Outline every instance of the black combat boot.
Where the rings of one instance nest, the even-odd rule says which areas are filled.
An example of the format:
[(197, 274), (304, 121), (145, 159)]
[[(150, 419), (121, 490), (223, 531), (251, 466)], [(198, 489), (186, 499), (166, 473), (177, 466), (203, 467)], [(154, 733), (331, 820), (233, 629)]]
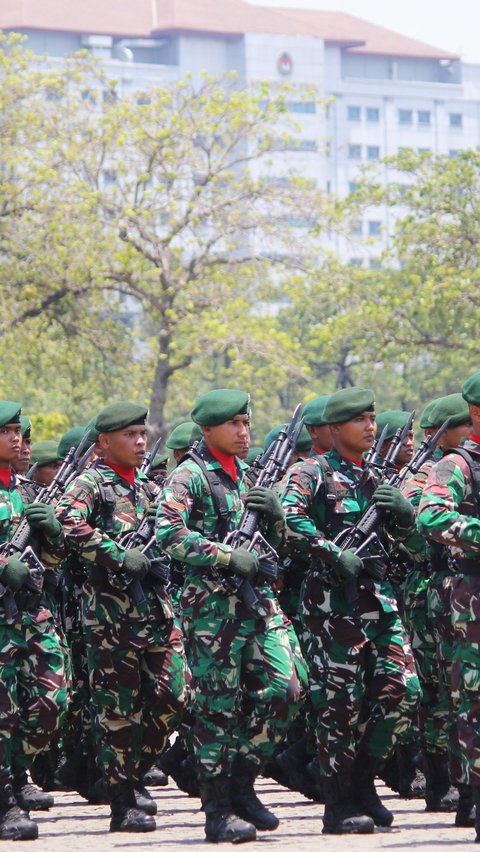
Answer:
[(458, 784), (459, 799), (456, 811), (455, 819), (454, 823), (456, 827), (474, 827), (476, 823), (475, 807), (473, 800), (473, 793), (471, 785), (462, 784)]
[(143, 782), (145, 786), (157, 787), (158, 786), (168, 786), (168, 777), (159, 765), (157, 760), (153, 765), (145, 774), (143, 778)]
[(374, 758), (365, 751), (361, 750), (357, 754), (355, 758), (352, 779), (352, 784), (355, 796), (363, 812), (369, 815), (377, 826), (382, 827), (388, 827), (392, 824), (394, 817), (393, 813), (386, 808), (382, 803), (377, 793), (375, 785), (375, 779), (377, 767), (377, 763)]
[(451, 785), (449, 777), (448, 766), (448, 756), (446, 752), (433, 752), (425, 751), (423, 754), (423, 765), (426, 782), (425, 798), (426, 804), (425, 810), (429, 812), (452, 812), (456, 811), (459, 799), (459, 794), (457, 789)]
[(20, 773), (15, 772), (13, 780), (13, 791), (18, 804), (23, 811), (43, 811), (47, 810), (54, 805), (54, 798), (52, 794), (39, 789), (36, 785), (29, 783), (26, 772)]
[(178, 788), (190, 796), (199, 796), (200, 794), (197, 769), (194, 755), (190, 753), (185, 745), (183, 737), (178, 736), (172, 745), (163, 752), (157, 760), (157, 764), (166, 774), (172, 778)]
[(133, 785), (128, 782), (124, 782), (109, 786), (111, 804), (111, 813), (110, 832), (147, 832), (156, 830), (156, 823), (152, 816), (148, 815), (137, 807)]
[(134, 791), (136, 803), (136, 807), (145, 813), (152, 816), (157, 815), (157, 804), (146, 788), (140, 783), (134, 785)]
[(218, 776), (213, 779), (205, 780), (200, 783), (200, 793), (203, 809), (206, 816), (205, 833), (207, 842), (228, 842), (237, 843), (253, 841), (256, 839), (256, 828), (250, 823), (245, 821), (234, 813), (230, 793), (230, 779), (226, 776)]
[(33, 840), (38, 838), (38, 827), (36, 823), (30, 819), (29, 814), (19, 806), (13, 792), (13, 788), (11, 784), (6, 784), (3, 789), (0, 789), (0, 839), (5, 840)]
[[(309, 748), (310, 742), (310, 735), (304, 735), (299, 741), (277, 755), (268, 765), (268, 772), (277, 781), (289, 789), (297, 791), (306, 797), (316, 801), (323, 800), (319, 794), (319, 786), (313, 779), (307, 767), (314, 759), (314, 752)], [(271, 764), (274, 764), (273, 772)]]
[(475, 842), (480, 844), (480, 787), (476, 786), (472, 786), (472, 792), (474, 807), (475, 805), (476, 817), (475, 821), (476, 835)]
[(324, 779), (325, 805), (323, 820), (323, 834), (332, 834), (369, 833), (374, 833), (374, 820), (365, 813), (354, 796), (352, 788), (352, 778), (350, 774), (342, 773)]
[(257, 767), (238, 754), (232, 766), (231, 789), (232, 804), (236, 814), (260, 830), (275, 830), (279, 824), (278, 818), (263, 805), (255, 793), (254, 784), (257, 773)]
[(407, 744), (398, 744), (396, 750), (396, 755), (399, 772), (399, 777), (398, 792), (400, 797), (409, 799), (414, 798), (424, 798), (426, 785), (425, 778), (418, 765), (418, 746), (414, 743)]

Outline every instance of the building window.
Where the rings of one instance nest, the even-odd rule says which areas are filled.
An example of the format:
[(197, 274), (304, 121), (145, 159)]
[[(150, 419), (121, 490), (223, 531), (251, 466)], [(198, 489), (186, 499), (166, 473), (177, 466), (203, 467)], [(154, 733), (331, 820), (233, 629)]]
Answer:
[(368, 236), (379, 236), (381, 232), (381, 222), (374, 220), (368, 220)]
[(355, 144), (348, 144), (348, 158), (351, 159), (357, 159), (355, 160), (361, 159), (362, 152), (361, 149), (361, 145)]
[(347, 117), (349, 121), (357, 121), (357, 122), (361, 120), (361, 108), (358, 106), (347, 106)]
[(380, 147), (378, 146), (373, 146), (369, 145), (368, 147), (367, 145), (367, 159), (370, 160), (379, 160), (380, 158)]
[(358, 257), (351, 257), (349, 263), (350, 261), (350, 265), (356, 268), (361, 268), (363, 265), (363, 259)]
[(459, 113), (450, 113), (449, 116), (449, 121), (450, 127), (461, 128), (463, 125), (463, 115)]
[(379, 108), (367, 107), (366, 110), (366, 118), (367, 122), (374, 123), (378, 123), (380, 119), (380, 112)]
[(431, 115), (430, 111), (423, 110), (419, 110), (417, 114), (418, 121), (418, 125), (429, 126), (431, 122)]
[(362, 223), (361, 220), (352, 220), (350, 224), (350, 234), (353, 235), (357, 236), (361, 236), (363, 231), (362, 227)]
[(402, 109), (398, 109), (398, 118), (399, 124), (406, 125), (411, 125), (413, 121), (413, 115), (412, 110)]
[(314, 101), (293, 101), (291, 102), (287, 102), (287, 107), (288, 111), (293, 113), (316, 114), (316, 105)]

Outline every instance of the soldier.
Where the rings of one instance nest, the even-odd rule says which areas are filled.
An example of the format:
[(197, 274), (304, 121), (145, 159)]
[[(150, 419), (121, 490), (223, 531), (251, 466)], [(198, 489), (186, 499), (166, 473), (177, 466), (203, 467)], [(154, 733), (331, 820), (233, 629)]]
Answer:
[(447, 546), (456, 563), (457, 575), (451, 579), (451, 603), (454, 634), (452, 672), (452, 692), (457, 712), (456, 725), (452, 731), (452, 756), (450, 767), (453, 782), (459, 785), (471, 785), (476, 809), (476, 842), (480, 842), (480, 646), (479, 635), (480, 607), (480, 573), (479, 564), (480, 540), (480, 476), (480, 373), (476, 372), (462, 386), (462, 397), (468, 402), (472, 424), (472, 433), (462, 446), (448, 453), (432, 468), (428, 476), (420, 503), (418, 518), (418, 528), (434, 541)]
[[(301, 458), (308, 456), (313, 446), (313, 442), (306, 427), (304, 425), (296, 442), (295, 450), (292, 456), (290, 464), (292, 465)], [(268, 432), (264, 439), (263, 451), (266, 451), (277, 438), (284, 424), (278, 424)]]
[[(311, 696), (319, 711), (318, 726), (319, 755), (325, 788), (324, 833), (373, 832), (374, 824), (388, 826), (394, 817), (382, 804), (375, 791), (374, 778), (380, 764), (389, 756), (396, 737), (405, 729), (407, 712), (415, 709), (419, 696), (418, 680), (406, 678), (406, 650), (404, 646), (404, 628), (400, 621), (393, 589), (388, 579), (374, 580), (369, 576), (360, 557), (351, 550), (341, 550), (334, 540), (339, 532), (355, 523), (372, 499), (385, 516), (384, 526), (391, 537), (413, 548), (420, 546), (415, 530), (413, 509), (397, 489), (389, 485), (378, 485), (372, 471), (363, 471), (363, 455), (373, 445), (376, 429), (373, 392), (367, 389), (349, 388), (335, 392), (325, 406), (324, 421), (331, 426), (333, 448), (323, 456), (314, 456), (291, 468), (286, 478), (281, 496), (289, 531), (312, 565), (304, 585), (301, 611), (310, 636)], [(359, 715), (365, 693), (368, 697), (369, 717), (360, 721)]]
[(18, 457), (11, 465), (13, 470), (19, 475), (23, 475), (28, 471), (30, 464), (32, 448), (31, 439), (31, 431), (32, 425), (30, 420), (31, 419), (24, 415), (20, 415), (21, 435), (21, 449)]
[[(156, 826), (152, 814), (156, 809), (152, 800), (145, 799), (142, 779), (180, 720), (186, 697), (186, 666), (181, 633), (174, 621), (172, 607), (165, 587), (149, 575), (150, 559), (138, 548), (127, 549), (118, 539), (137, 528), (158, 490), (138, 470), (145, 454), (147, 409), (141, 405), (124, 402), (112, 404), (103, 409), (94, 421), (101, 457), (69, 486), (57, 509), (70, 551), (82, 558), (89, 567), (89, 576), (83, 589), (83, 630), (87, 649), (90, 686), (95, 715), (94, 726), (99, 762), (111, 801), (110, 832), (140, 832), (154, 830)], [(134, 600), (131, 584), (134, 580), (141, 582), (144, 600)]]
[[(26, 774), (34, 755), (48, 748), (59, 727), (67, 699), (63, 655), (50, 612), (46, 607), (40, 590), (34, 592), (27, 587), (29, 568), (18, 555), (7, 557), (0, 553), (0, 583), (4, 589), (0, 601), (0, 619), (2, 634), (2, 645), (0, 653), (0, 839), (35, 839), (38, 835), (38, 825), (29, 818), (28, 802), (31, 791)], [(18, 458), (21, 446), (20, 404), (3, 400), (0, 404), (0, 544), (8, 541), (14, 528), (25, 514), (38, 540), (36, 545), (47, 569), (56, 563), (63, 553), (63, 542), (60, 526), (51, 507), (41, 504), (25, 506), (10, 465)]]
[(58, 455), (58, 442), (51, 440), (46, 440), (37, 442), (32, 445), (31, 461), (33, 466), (31, 477), (32, 481), (41, 487), (50, 485), (60, 467), (62, 462)]
[(188, 451), (195, 441), (199, 440), (202, 436), (201, 430), (198, 425), (190, 421), (186, 421), (175, 427), (166, 440), (165, 446), (173, 452), (175, 463), (179, 464), (183, 457)]
[[(223, 541), (228, 532), (236, 529), (245, 506), (260, 512), (266, 537), (274, 547), (280, 542), (284, 529), (283, 511), (275, 494), (266, 488), (252, 488), (245, 498), (245, 464), (237, 458), (249, 443), (249, 395), (241, 390), (221, 389), (206, 393), (196, 401), (191, 418), (202, 427), (203, 438), (194, 457), (185, 459), (171, 475), (164, 490), (157, 514), (157, 541), (173, 557), (185, 563), (186, 579), (180, 604), (194, 683), (194, 748), (199, 770), (201, 798), (206, 817), (205, 836), (211, 842), (255, 840), (255, 829), (272, 830), (278, 826), (278, 819), (261, 804), (254, 791), (254, 780), (274, 750), (296, 710), (295, 704), (300, 694), (294, 659), (284, 619), (271, 587), (258, 575), (259, 557), (245, 547), (234, 549)], [(228, 587), (229, 576), (254, 583), (259, 606), (250, 608), (239, 594)]]

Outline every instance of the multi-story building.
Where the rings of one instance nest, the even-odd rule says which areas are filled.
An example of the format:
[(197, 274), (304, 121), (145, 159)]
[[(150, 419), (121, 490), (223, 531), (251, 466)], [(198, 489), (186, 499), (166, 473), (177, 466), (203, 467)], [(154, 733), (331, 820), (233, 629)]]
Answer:
[[(0, 6), (0, 29), (24, 32), (31, 49), (57, 59), (83, 47), (100, 57), (118, 82), (120, 92), (143, 91), (156, 84), (181, 79), (188, 71), (196, 80), (203, 70), (218, 76), (236, 70), (240, 85), (266, 79), (274, 85), (286, 81), (293, 85), (289, 108), (300, 128), (291, 150), (280, 152), (274, 164), (279, 178), (290, 165), (327, 191), (343, 197), (354, 188), (360, 167), (406, 148), (454, 155), (460, 150), (480, 144), (480, 66), (464, 65), (459, 57), (344, 13), (258, 7), (239, 0), (76, 0), (4, 0)], [(333, 247), (343, 257), (358, 265), (374, 265), (389, 232), (389, 211), (377, 208), (352, 225), (350, 238), (337, 237)], [(318, 106), (318, 98), (328, 103), (326, 110)], [(304, 96), (308, 86), (316, 96)], [(391, 174), (384, 168), (385, 181)], [(295, 89), (303, 94), (296, 98)]]

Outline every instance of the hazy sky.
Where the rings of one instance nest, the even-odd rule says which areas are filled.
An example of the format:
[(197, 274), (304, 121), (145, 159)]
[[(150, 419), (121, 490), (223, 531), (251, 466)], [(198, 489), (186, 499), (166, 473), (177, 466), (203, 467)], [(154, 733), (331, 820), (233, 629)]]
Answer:
[(440, 48), (459, 54), (466, 61), (480, 63), (480, 0), (412, 0), (248, 0), (257, 5), (296, 8), (305, 8), (343, 11)]

